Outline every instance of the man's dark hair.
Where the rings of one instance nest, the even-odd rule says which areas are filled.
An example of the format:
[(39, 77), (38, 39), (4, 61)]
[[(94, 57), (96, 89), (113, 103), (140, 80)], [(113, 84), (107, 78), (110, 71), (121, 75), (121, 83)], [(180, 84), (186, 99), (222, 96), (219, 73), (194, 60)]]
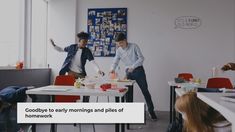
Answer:
[(84, 32), (81, 32), (77, 34), (77, 36), (79, 39), (79, 41), (82, 39), (88, 40), (89, 38), (89, 34)]
[(126, 40), (126, 35), (123, 33), (118, 33), (115, 39), (116, 43), (117, 42), (121, 41)]

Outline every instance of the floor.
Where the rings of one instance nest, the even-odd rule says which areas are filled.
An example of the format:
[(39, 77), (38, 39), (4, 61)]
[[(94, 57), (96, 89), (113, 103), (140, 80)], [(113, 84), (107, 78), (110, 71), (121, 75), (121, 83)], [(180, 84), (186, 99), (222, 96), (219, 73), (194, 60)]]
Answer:
[[(148, 116), (146, 116), (146, 123), (144, 124), (134, 124), (130, 125), (131, 130), (127, 130), (124, 132), (166, 132), (169, 121), (169, 112), (167, 112), (159, 111), (158, 113), (157, 111), (158, 120), (153, 122), (153, 121), (150, 120)], [(78, 124), (75, 128), (72, 124), (59, 124), (61, 125), (57, 125), (57, 132), (79, 132), (79, 129)], [(95, 126), (96, 132), (114, 132), (114, 125), (106, 125), (96, 124)], [(50, 126), (49, 125), (39, 124), (41, 125), (37, 125), (37, 132), (49, 132), (50, 128)], [(81, 127), (82, 132), (93, 132), (92, 125), (86, 124), (82, 124)]]

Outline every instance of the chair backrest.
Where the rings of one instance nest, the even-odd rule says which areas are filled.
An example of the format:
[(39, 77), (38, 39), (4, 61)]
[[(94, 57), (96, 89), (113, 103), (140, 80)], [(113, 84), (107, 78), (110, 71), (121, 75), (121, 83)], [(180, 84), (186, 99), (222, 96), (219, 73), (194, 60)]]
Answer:
[[(73, 76), (67, 75), (58, 75), (60, 76), (56, 76), (55, 80), (54, 85), (66, 85), (73, 86), (75, 81), (75, 78)], [(55, 98), (55, 102), (75, 102), (80, 99), (80, 96), (68, 96), (60, 95), (56, 95)]]
[(210, 88), (222, 88), (233, 89), (233, 86), (229, 78), (218, 77), (216, 78), (209, 78), (207, 82), (207, 86), (205, 87)]
[(190, 81), (190, 78), (193, 78), (193, 75), (190, 73), (179, 73), (178, 76), (178, 78), (181, 78), (187, 81)]

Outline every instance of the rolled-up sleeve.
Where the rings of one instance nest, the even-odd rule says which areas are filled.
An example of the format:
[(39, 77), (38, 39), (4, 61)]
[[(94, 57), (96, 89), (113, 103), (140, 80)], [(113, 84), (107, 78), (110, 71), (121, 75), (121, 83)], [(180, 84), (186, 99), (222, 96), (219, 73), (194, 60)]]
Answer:
[(66, 51), (62, 48), (56, 45), (55, 44), (54, 48), (56, 51), (60, 52), (64, 52)]
[(116, 54), (114, 58), (113, 62), (111, 66), (111, 70), (110, 68), (111, 71), (116, 69), (116, 68), (118, 65), (121, 58), (120, 55), (119, 51), (117, 49)]

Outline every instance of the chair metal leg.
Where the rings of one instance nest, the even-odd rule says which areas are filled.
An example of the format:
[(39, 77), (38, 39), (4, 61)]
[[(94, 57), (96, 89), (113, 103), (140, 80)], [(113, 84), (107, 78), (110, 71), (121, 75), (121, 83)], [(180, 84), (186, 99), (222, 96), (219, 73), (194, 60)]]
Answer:
[(96, 102), (98, 102), (98, 97), (99, 99), (98, 95), (96, 98)]
[(107, 96), (108, 103), (109, 102), (111, 102), (109, 100), (109, 96)]
[(81, 132), (81, 124), (79, 124), (79, 132)]

